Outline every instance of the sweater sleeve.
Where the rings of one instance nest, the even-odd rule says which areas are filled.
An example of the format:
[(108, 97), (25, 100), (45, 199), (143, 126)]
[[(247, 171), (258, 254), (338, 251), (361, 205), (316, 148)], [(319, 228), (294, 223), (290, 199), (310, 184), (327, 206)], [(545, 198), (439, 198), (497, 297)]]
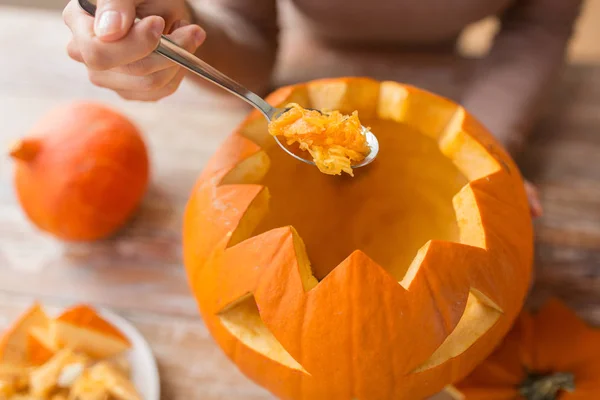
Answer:
[(519, 0), (501, 16), (501, 28), (488, 55), (480, 61), (472, 81), (468, 87), (462, 100), (464, 106), (482, 121), (512, 154), (522, 147), (526, 135), (539, 115), (542, 103), (563, 65), (567, 46), (581, 8), (582, 0)]
[(197, 52), (198, 56), (254, 91), (263, 92), (269, 85), (275, 62), (278, 44), (277, 0), (188, 0), (194, 15), (193, 22), (201, 26), (207, 33), (207, 39)]

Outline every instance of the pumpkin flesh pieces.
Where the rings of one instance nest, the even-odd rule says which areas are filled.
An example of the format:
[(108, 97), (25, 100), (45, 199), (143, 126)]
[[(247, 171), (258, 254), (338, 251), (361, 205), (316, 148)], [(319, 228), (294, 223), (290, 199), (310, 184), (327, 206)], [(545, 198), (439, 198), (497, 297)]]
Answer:
[(269, 133), (274, 136), (281, 136), (286, 140), (288, 145), (298, 144), (300, 150), (308, 151), (319, 170), (323, 173), (331, 175), (339, 175), (343, 172), (353, 176), (352, 164), (363, 161), (370, 151), (366, 138), (362, 131), (362, 126), (356, 111), (349, 115), (344, 115), (338, 111), (329, 112), (305, 109), (295, 102), (287, 106), (288, 110), (269, 123)]

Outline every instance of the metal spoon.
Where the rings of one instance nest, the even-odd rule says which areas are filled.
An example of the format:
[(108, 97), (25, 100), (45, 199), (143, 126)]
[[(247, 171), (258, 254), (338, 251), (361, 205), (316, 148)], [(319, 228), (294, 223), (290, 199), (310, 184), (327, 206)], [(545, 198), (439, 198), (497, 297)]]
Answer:
[[(288, 110), (284, 108), (277, 108), (270, 105), (262, 98), (189, 52), (180, 47), (162, 34), (158, 47), (154, 51), (175, 63), (219, 86), (245, 101), (260, 111), (269, 122)], [(370, 151), (366, 158), (359, 163), (352, 165), (352, 169), (364, 166), (372, 162), (379, 152), (379, 144), (377, 139), (371, 131), (363, 126), (362, 131), (366, 138)], [(96, 5), (88, 0), (78, 0), (80, 7), (91, 16), (95, 16), (96, 10)], [(280, 141), (275, 135), (275, 139), (279, 146), (291, 156), (303, 162), (313, 165), (316, 165), (312, 160), (303, 158), (295, 154), (280, 142)]]

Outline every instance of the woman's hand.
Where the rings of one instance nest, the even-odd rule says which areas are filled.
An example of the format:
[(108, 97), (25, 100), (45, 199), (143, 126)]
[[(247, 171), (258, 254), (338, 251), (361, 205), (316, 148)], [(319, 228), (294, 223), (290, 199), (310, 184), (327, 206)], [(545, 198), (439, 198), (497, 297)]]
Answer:
[(529, 181), (525, 181), (525, 189), (528, 199), (531, 212), (533, 218), (537, 218), (543, 216), (543, 210), (538, 194), (537, 188)]
[[(193, 18), (184, 0), (98, 0), (96, 18), (91, 17), (79, 7), (77, 0), (71, 0), (63, 12), (64, 21), (74, 35), (67, 47), (68, 54), (73, 59), (86, 65), (90, 81), (95, 85), (113, 90), (126, 100), (155, 101), (167, 96), (176, 91), (184, 77), (185, 70), (159, 55), (153, 53), (159, 42), (160, 34), (169, 33), (168, 37), (180, 46), (193, 53), (201, 45), (205, 38), (205, 32), (197, 25), (193, 25), (187, 22)], [(141, 20), (135, 24), (136, 13)]]

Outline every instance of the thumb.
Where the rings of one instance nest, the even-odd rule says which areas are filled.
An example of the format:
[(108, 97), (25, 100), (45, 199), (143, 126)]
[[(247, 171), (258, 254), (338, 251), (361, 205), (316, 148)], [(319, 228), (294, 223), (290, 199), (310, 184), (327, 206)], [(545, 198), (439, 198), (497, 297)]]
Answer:
[(95, 35), (104, 41), (113, 41), (118, 40), (126, 36), (133, 24), (136, 14), (135, 0), (98, 0), (94, 27)]

